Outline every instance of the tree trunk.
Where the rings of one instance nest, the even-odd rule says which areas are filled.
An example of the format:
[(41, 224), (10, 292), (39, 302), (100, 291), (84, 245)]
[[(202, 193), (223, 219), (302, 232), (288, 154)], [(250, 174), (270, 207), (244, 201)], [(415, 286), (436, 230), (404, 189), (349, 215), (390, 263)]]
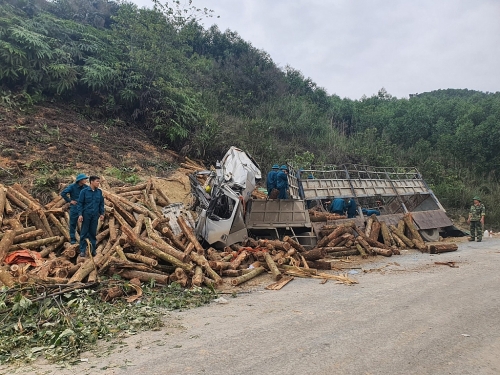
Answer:
[(154, 259), (142, 255), (127, 253), (125, 255), (127, 259), (132, 260), (138, 262), (140, 262), (153, 267), (158, 265), (158, 261)]
[(229, 263), (231, 264), (229, 268), (234, 269), (238, 269), (238, 268), (242, 262), (246, 259), (248, 255), (246, 251), (243, 250), (234, 260)]
[(40, 252), (41, 257), (43, 258), (47, 257), (50, 253), (56, 250), (64, 244), (65, 240), (66, 239), (62, 236), (60, 236), (59, 239), (59, 241), (48, 246), (47, 246), (41, 251)]
[(254, 278), (259, 275), (266, 271), (264, 267), (259, 267), (244, 275), (235, 278), (231, 280), (231, 285), (235, 286), (239, 285)]
[(194, 275), (192, 278), (192, 285), (200, 287), (203, 282), (203, 271), (201, 267), (200, 266), (196, 266), (195, 268)]
[(68, 229), (64, 227), (58, 219), (51, 213), (50, 215), (49, 213), (49, 218), (52, 222), (58, 229), (60, 233), (64, 236), (67, 241), (70, 241), (70, 237)]
[[(369, 238), (374, 241), (378, 241), (378, 239), (380, 232), (381, 228), (381, 224), (377, 221), (374, 221), (372, 225), (371, 232)], [(388, 246), (390, 245), (385, 245)]]
[(428, 245), (429, 251), (432, 254), (436, 254), (445, 252), (449, 252), (456, 251), (458, 248), (457, 244), (451, 243), (442, 243), (444, 244), (440, 244)]
[(168, 285), (169, 275), (164, 275), (156, 273), (145, 272), (141, 271), (126, 269), (128, 270), (121, 270), (117, 272), (122, 278), (129, 279), (137, 278), (143, 282), (149, 282), (153, 279), (157, 284)]
[(14, 241), (13, 244), (15, 244), (26, 241), (34, 239), (36, 239), (36, 237), (41, 236), (44, 234), (44, 231), (40, 229), (36, 229), (29, 232), (27, 232), (23, 234), (17, 235), (14, 237)]
[[(394, 225), (390, 225), (389, 227), (409, 248), (413, 248), (415, 247), (414, 243), (403, 234), (399, 229), (399, 227), (395, 227)], [(403, 220), (399, 221), (402, 222), (402, 221)]]
[(384, 249), (375, 247), (372, 247), (372, 249), (376, 254), (388, 257), (392, 256), (393, 254), (392, 250), (388, 249)]
[(194, 246), (198, 254), (204, 254), (204, 249), (198, 241), (192, 231), (185, 221), (180, 215), (177, 219), (177, 223), (178, 223), (183, 233)]
[(268, 266), (273, 276), (274, 281), (278, 281), (282, 276), (281, 272), (280, 272), (275, 263), (268, 252), (267, 254), (266, 252), (265, 257), (266, 263)]
[(357, 249), (355, 250), (350, 250), (339, 252), (332, 253), (329, 255), (335, 258), (338, 258), (346, 256), (350, 256), (359, 255), (359, 253)]
[(404, 215), (403, 219), (406, 226), (410, 232), (412, 236), (412, 239), (414, 239), (418, 241), (423, 244), (424, 242), (413, 221), (412, 215), (408, 213)]
[(392, 243), (389, 232), (389, 229), (387, 225), (384, 221), (382, 221), (380, 222), (382, 235), (384, 243), (387, 246), (392, 246)]
[(305, 252), (301, 254), (303, 256), (305, 260), (314, 261), (325, 258), (327, 253), (325, 249), (326, 248), (317, 248)]
[(61, 237), (57, 236), (53, 236), (55, 237), (51, 237), (37, 240), (29, 242), (20, 243), (13, 245), (9, 248), (9, 252), (17, 250), (26, 249), (36, 250), (37, 249), (41, 246), (51, 244), (60, 241)]

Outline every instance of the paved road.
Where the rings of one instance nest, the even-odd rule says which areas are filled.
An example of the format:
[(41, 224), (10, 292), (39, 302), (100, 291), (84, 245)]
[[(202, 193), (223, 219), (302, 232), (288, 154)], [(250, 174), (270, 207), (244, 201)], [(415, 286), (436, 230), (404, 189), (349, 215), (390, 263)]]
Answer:
[[(359, 281), (359, 285), (347, 286), (331, 282), (321, 285), (318, 280), (296, 279), (280, 291), (258, 291), (233, 298), (227, 296), (228, 304), (216, 304), (188, 311), (172, 313), (167, 317), (171, 327), (159, 332), (145, 333), (127, 339), (125, 345), (110, 356), (99, 358), (89, 355), (89, 362), (69, 370), (42, 366), (32, 373), (85, 374), (215, 374), (219, 375), (254, 374), (500, 374), (500, 239), (487, 239), (481, 243), (461, 243), (458, 251), (434, 256), (412, 252), (390, 258), (384, 258), (364, 267), (366, 271), (353, 276)], [(435, 261), (456, 261), (459, 268), (433, 264)]]

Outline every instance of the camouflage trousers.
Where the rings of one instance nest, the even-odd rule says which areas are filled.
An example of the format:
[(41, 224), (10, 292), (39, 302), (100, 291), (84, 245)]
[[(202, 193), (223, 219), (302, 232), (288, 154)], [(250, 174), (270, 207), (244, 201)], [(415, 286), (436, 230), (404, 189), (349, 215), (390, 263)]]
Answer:
[(473, 239), (476, 237), (481, 240), (483, 235), (482, 226), (480, 221), (470, 221), (470, 230), (471, 238)]

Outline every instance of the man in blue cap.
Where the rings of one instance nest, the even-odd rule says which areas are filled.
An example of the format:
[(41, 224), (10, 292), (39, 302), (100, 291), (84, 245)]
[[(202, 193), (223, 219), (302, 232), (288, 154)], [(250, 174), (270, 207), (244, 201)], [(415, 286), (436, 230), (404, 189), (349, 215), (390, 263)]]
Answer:
[(79, 196), (77, 208), (78, 212), (78, 221), (82, 223), (80, 238), (80, 256), (85, 257), (87, 246), (87, 239), (89, 240), (91, 247), (91, 252), (94, 257), (96, 254), (96, 241), (98, 220), (104, 220), (104, 200), (102, 191), (99, 189), (100, 179), (98, 176), (89, 176), (89, 186), (83, 189)]
[(78, 218), (77, 203), (80, 193), (87, 185), (86, 184), (88, 178), (89, 177), (82, 173), (76, 177), (76, 181), (65, 188), (60, 194), (66, 202), (70, 204), (70, 219), (69, 228), (70, 240), (71, 244), (76, 244), (76, 237), (75, 235)]
[(288, 199), (288, 191), (289, 187), (288, 180), (288, 168), (286, 165), (282, 165), (279, 172), (277, 174), (276, 187), (279, 191), (278, 199)]
[(279, 170), (279, 166), (280, 165), (274, 164), (271, 171), (267, 174), (266, 183), (267, 190), (269, 198), (270, 197), (271, 197), (273, 188), (274, 189), (276, 189), (277, 175)]

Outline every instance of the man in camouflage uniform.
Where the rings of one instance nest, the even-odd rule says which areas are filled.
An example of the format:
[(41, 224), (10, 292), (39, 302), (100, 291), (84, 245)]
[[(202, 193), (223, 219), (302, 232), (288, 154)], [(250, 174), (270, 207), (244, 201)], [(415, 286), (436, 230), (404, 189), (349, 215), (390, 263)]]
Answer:
[(482, 241), (484, 223), (485, 211), (485, 206), (481, 203), (481, 199), (476, 195), (473, 199), (473, 204), (470, 209), (468, 219), (467, 221), (470, 225), (470, 232), (471, 236), (468, 241), (474, 241), (477, 235), (477, 243)]

